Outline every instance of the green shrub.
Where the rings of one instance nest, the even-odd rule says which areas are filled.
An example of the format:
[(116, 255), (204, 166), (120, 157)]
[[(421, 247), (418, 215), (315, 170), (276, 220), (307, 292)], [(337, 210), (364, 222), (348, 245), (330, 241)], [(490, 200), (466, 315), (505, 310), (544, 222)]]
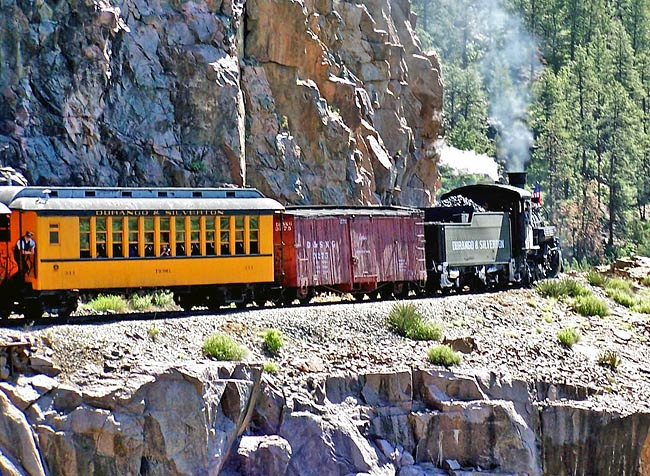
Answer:
[(598, 359), (598, 364), (602, 366), (611, 368), (612, 370), (616, 370), (621, 363), (621, 360), (617, 352), (609, 350), (601, 354)]
[(650, 274), (642, 279), (641, 284), (647, 287), (650, 287)]
[(610, 280), (603, 274), (599, 272), (594, 270), (589, 270), (585, 276), (587, 280), (591, 285), (599, 287), (605, 287)]
[(650, 314), (650, 296), (645, 295), (639, 299), (638, 298), (637, 303), (633, 309), (633, 310), (637, 312), (646, 314)]
[(173, 293), (166, 291), (157, 291), (152, 296), (152, 303), (157, 307), (166, 308), (164, 307), (169, 307), (174, 305)]
[(94, 299), (87, 303), (87, 306), (97, 311), (102, 312), (110, 311), (121, 312), (126, 310), (128, 306), (126, 300), (122, 296), (114, 295), (99, 295)]
[(399, 303), (394, 305), (389, 314), (387, 323), (390, 330), (400, 336), (415, 340), (431, 340), (440, 341), (443, 336), (442, 327), (436, 323), (425, 321), (415, 306), (410, 303)]
[(156, 326), (152, 325), (147, 330), (148, 335), (152, 341), (156, 341), (160, 331), (159, 330)]
[(633, 292), (628, 290), (625, 288), (607, 288), (607, 295), (613, 300), (617, 303), (622, 305), (628, 308), (634, 307), (637, 303), (637, 299)]
[(588, 296), (581, 296), (577, 297), (573, 305), (575, 311), (582, 316), (597, 316), (604, 317), (609, 315), (609, 309), (606, 303), (602, 300), (592, 295)]
[(284, 344), (284, 340), (282, 332), (276, 329), (270, 329), (265, 332), (263, 336), (265, 349), (272, 355), (277, 355)]
[(557, 336), (560, 342), (566, 347), (571, 348), (575, 344), (580, 341), (581, 336), (578, 330), (574, 328), (564, 328), (558, 332)]
[(240, 344), (225, 334), (215, 334), (205, 339), (202, 350), (205, 355), (223, 361), (241, 361), (247, 354), (247, 350)]
[(459, 364), (461, 362), (461, 358), (450, 346), (446, 345), (440, 345), (430, 349), (428, 352), (428, 358), (429, 362), (435, 365), (442, 365), (448, 367)]
[(608, 281), (607, 285), (607, 289), (617, 289), (622, 290), (629, 293), (634, 293), (633, 285), (632, 281), (621, 278), (613, 278)]
[(143, 295), (141, 296), (137, 294), (133, 294), (129, 300), (129, 304), (132, 309), (136, 310), (141, 311), (149, 309), (152, 305), (152, 295)]
[(585, 296), (591, 294), (587, 288), (576, 280), (566, 278), (559, 280), (548, 280), (540, 281), (536, 286), (537, 291), (544, 297), (558, 298), (568, 296), (572, 297)]
[(268, 361), (263, 364), (263, 371), (272, 374), (277, 374), (279, 370), (279, 369), (278, 365), (274, 362), (272, 361)]

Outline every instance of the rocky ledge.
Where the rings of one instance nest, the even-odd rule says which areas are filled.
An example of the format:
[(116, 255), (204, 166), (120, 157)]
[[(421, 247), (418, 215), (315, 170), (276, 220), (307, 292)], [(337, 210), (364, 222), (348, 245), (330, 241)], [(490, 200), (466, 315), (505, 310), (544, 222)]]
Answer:
[(477, 375), (437, 370), (406, 370), (390, 373), (309, 378), (302, 387), (288, 390), (253, 364), (187, 363), (165, 366), (151, 366), (121, 379), (104, 379), (101, 385), (78, 388), (42, 374), (0, 384), (0, 469), (3, 475), (143, 474), (308, 475), (380, 474), (405, 476), (490, 474), (495, 475), (646, 475), (650, 467), (650, 413), (638, 413), (623, 417), (612, 413), (579, 408), (572, 403), (588, 396), (587, 388), (503, 379), (495, 374)]
[(163, 0), (76, 0), (24, 2), (9, 0), (0, 3), (0, 57), (5, 66), (0, 71), (0, 162), (20, 169), (34, 185), (195, 186), (230, 184), (255, 186), (271, 196), (290, 203), (375, 203), (392, 201), (415, 204), (430, 203), (437, 181), (437, 141), (442, 134), (442, 79), (437, 56), (423, 52), (413, 30), (415, 19), (408, 0), (201, 0), (182, 2)]
[[(650, 355), (646, 350), (650, 335), (649, 318), (612, 303), (612, 317), (578, 317), (565, 303), (543, 299), (528, 289), (477, 295), (470, 294), (411, 301), (426, 318), (442, 323), (446, 341), (464, 352), (462, 364), (450, 370), (427, 363), (426, 352), (430, 345), (392, 335), (385, 323), (393, 302), (323, 303), (307, 307), (225, 310), (220, 314), (84, 325), (0, 330), (5, 349), (0, 353), (0, 456), (1, 474), (290, 474), (394, 474), (405, 476), (445, 474), (594, 475), (647, 475), (650, 470)], [(204, 338), (216, 332), (227, 333), (250, 349), (246, 362), (225, 364), (207, 360), (200, 351)], [(259, 333), (266, 328), (278, 328), (285, 334), (285, 345), (274, 359), (280, 371), (274, 375), (262, 373), (260, 363), (267, 360)], [(580, 328), (583, 339), (570, 350), (561, 346), (555, 334), (563, 327)], [(602, 351), (614, 352), (622, 360), (616, 370), (597, 364)]]

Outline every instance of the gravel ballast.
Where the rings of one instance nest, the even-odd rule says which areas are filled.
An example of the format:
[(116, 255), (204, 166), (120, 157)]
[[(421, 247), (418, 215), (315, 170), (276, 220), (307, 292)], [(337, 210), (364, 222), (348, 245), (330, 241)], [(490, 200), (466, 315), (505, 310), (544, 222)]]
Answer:
[[(427, 361), (427, 352), (437, 342), (418, 342), (397, 336), (387, 330), (386, 319), (395, 302), (344, 302), (321, 302), (306, 307), (229, 309), (220, 313), (141, 321), (112, 322), (27, 329), (22, 331), (0, 330), (0, 336), (30, 334), (52, 350), (54, 362), (63, 370), (60, 379), (84, 386), (106, 377), (127, 379), (133, 370), (152, 362), (173, 362), (204, 359), (201, 349), (205, 338), (217, 332), (228, 334), (250, 350), (245, 361), (260, 363), (273, 360), (279, 367), (277, 378), (289, 385), (300, 384), (316, 374), (369, 373), (432, 367)], [(425, 299), (410, 300), (425, 318), (443, 324), (446, 339), (470, 338), (476, 342), (476, 350), (462, 355), (462, 362), (453, 370), (471, 373), (494, 372), (502, 378), (588, 386), (595, 393), (582, 404), (597, 409), (607, 409), (625, 414), (640, 411), (650, 411), (650, 316), (633, 313), (610, 302), (614, 314), (606, 318), (577, 316), (565, 303), (544, 299), (533, 290), (513, 289), (508, 291), (482, 294), (463, 294)], [(279, 329), (284, 335), (284, 345), (276, 358), (264, 352), (262, 332), (270, 328)], [(579, 328), (582, 338), (571, 350), (561, 346), (556, 333), (565, 326)], [(623, 361), (616, 371), (597, 364), (599, 356), (607, 350), (616, 352)]]

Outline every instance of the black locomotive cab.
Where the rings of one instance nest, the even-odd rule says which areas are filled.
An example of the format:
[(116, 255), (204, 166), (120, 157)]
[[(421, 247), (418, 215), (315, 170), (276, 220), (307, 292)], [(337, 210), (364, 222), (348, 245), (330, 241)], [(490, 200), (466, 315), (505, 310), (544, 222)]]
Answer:
[(459, 287), (473, 283), (488, 285), (511, 283), (529, 284), (534, 280), (557, 276), (561, 265), (561, 253), (554, 227), (546, 226), (540, 212), (540, 205), (533, 201), (531, 193), (525, 190), (526, 173), (510, 173), (510, 184), (480, 184), (464, 186), (447, 193), (441, 197), (442, 201), (462, 204), (471, 201), (472, 205), (433, 208), (425, 209), (427, 244), (427, 262), (430, 282), (434, 288)]

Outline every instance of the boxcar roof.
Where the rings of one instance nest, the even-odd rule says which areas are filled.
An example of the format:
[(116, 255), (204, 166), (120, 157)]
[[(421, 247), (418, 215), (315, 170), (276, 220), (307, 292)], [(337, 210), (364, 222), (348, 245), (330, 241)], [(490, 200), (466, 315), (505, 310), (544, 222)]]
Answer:
[(258, 191), (253, 189), (205, 188), (108, 188), (44, 187), (0, 187), (0, 202), (12, 209), (44, 211), (64, 210), (62, 211), (123, 210), (222, 210), (278, 211), (284, 208), (279, 202), (265, 197)]
[(363, 206), (350, 207), (332, 206), (287, 206), (286, 213), (292, 215), (314, 217), (356, 216), (406, 216), (421, 215), (422, 213), (419, 209), (402, 207)]

